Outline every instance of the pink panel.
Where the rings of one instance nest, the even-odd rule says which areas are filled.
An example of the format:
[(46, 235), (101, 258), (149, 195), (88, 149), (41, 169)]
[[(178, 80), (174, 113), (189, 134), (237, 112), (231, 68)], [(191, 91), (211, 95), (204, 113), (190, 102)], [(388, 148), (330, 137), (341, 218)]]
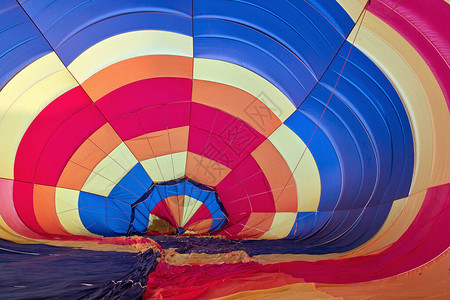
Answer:
[[(0, 178), (0, 214), (8, 226), (17, 233), (26, 237), (31, 238), (43, 238), (37, 234), (29, 229), (24, 223), (19, 216), (16, 211), (14, 202), (13, 197), (13, 191), (14, 181), (7, 179)], [(30, 185), (32, 190), (34, 185), (30, 184), (22, 184), (21, 187), (27, 188), (26, 185)]]

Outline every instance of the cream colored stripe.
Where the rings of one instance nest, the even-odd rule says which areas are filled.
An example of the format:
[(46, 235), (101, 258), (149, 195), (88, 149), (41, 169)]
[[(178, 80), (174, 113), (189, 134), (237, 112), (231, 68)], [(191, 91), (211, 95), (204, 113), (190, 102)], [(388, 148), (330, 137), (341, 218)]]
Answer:
[[(450, 118), (444, 96), (433, 74), (421, 56), (415, 50), (402, 36), (371, 13), (367, 13), (356, 41), (356, 46), (370, 58), (384, 72), (396, 89), (400, 96), (408, 113), (413, 131), (415, 151), (415, 162), (413, 180), (410, 192), (411, 196), (407, 198), (396, 200), (383, 226), (373, 238), (362, 246), (354, 253), (349, 253), (353, 256), (381, 250), (397, 240), (408, 228), (415, 218), (421, 207), (428, 187), (444, 184), (450, 181), (450, 157), (447, 152), (450, 147), (450, 137), (448, 133), (450, 126)], [(351, 35), (349, 41), (354, 40)]]
[(119, 34), (104, 40), (92, 46), (77, 57), (68, 67), (68, 68), (77, 80), (82, 83), (94, 74), (108, 66), (120, 61), (130, 58), (147, 55), (175, 55), (193, 57), (193, 42), (191, 37), (172, 32), (152, 30), (144, 30), (142, 31), (136, 31)]
[(194, 79), (206, 80), (220, 83), (232, 86), (243, 90), (256, 97), (274, 112), (277, 117), (282, 121), (284, 121), (295, 111), (295, 107), (285, 95), (267, 80), (255, 73), (247, 69), (237, 65), (223, 61), (199, 58), (194, 58)]
[(185, 176), (186, 167), (187, 151), (186, 151), (160, 156), (142, 161), (141, 164), (146, 171), (150, 177), (154, 182), (158, 182), (167, 181), (179, 178)]
[(138, 162), (134, 156), (123, 142), (118, 146), (95, 167), (83, 186), (82, 191), (107, 197), (116, 185)]
[(337, 1), (346, 11), (352, 19), (355, 23), (356, 22), (360, 15), (365, 5), (368, 0), (337, 0)]
[(49, 104), (58, 97), (69, 90), (77, 86), (77, 83), (59, 60), (55, 53), (52, 52), (40, 58), (25, 68), (12, 78), (0, 92), (0, 177), (4, 178), (13, 179), (15, 156), (21, 140), (27, 129), (38, 114)]
[(450, 136), (447, 131), (450, 126), (450, 117), (443, 93), (429, 67), (413, 47), (397, 32), (370, 13), (367, 13), (361, 29), (356, 41), (356, 46), (375, 62), (390, 80), (401, 97), (409, 116), (413, 132), (415, 144), (415, 162), (413, 183), (411, 189), (411, 193), (415, 193), (429, 187), (444, 184), (450, 181), (450, 157), (447, 152), (450, 147)]
[(269, 230), (260, 237), (260, 239), (281, 239), (285, 237), (289, 234), (291, 230), (294, 225), (296, 219), (297, 213), (285, 212), (275, 213), (274, 219), (272, 224)]
[(293, 173), (293, 177), (296, 183), (297, 189), (298, 212), (310, 212), (317, 211), (320, 199), (321, 187), (319, 172), (314, 159), (309, 149), (307, 148), (302, 158), (301, 156), (306, 147), (305, 143), (289, 128), (283, 124), (268, 138), (277, 149), (284, 159)]
[(88, 231), (84, 226), (80, 218), (78, 205), (79, 191), (61, 188), (57, 187), (55, 193), (55, 205), (57, 213), (58, 218), (62, 226), (70, 233), (75, 235), (90, 236), (98, 236)]
[(191, 219), (201, 206), (204, 203), (194, 198), (185, 195), (184, 200), (183, 212), (182, 213), (181, 227), (184, 227), (189, 220)]

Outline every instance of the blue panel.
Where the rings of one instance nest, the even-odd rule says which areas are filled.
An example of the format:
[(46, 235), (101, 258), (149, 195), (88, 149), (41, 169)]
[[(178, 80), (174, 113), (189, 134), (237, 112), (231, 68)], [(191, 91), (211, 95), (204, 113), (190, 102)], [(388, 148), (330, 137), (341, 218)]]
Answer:
[(16, 74), (27, 65), (39, 58), (52, 51), (48, 44), (20, 6), (13, 0), (5, 0), (0, 2), (0, 89)]
[(365, 208), (355, 225), (337, 239), (327, 243), (327, 242), (322, 243), (321, 246), (326, 246), (336, 250), (334, 251), (345, 251), (356, 248), (364, 243), (374, 235), (379, 229), (383, 225), (384, 221), (389, 213), (392, 203), (387, 203), (379, 206), (369, 207)]
[(81, 220), (86, 229), (95, 234), (107, 236), (123, 235), (127, 233), (131, 218), (131, 206), (105, 197), (84, 192), (80, 192), (78, 204), (80, 217)]
[[(360, 51), (354, 48), (352, 51), (343, 74), (348, 82), (352, 83), (356, 95), (355, 99), (365, 98), (370, 105), (365, 105), (365, 102), (352, 100), (349, 104), (358, 114), (372, 137), (383, 164), (379, 176), (385, 178), (390, 178), (384, 185), (380, 184), (377, 198), (384, 202), (388, 202), (403, 197), (408, 194), (412, 177), (414, 158), (413, 138), (408, 116), (402, 102), (393, 86), (380, 69)], [(383, 119), (384, 127), (373, 120), (374, 115)], [(343, 48), (340, 60), (344, 59), (343, 55), (351, 46), (347, 43)], [(386, 148), (386, 144), (392, 144), (390, 148)], [(371, 204), (375, 206), (379, 201)], [(383, 133), (385, 129), (386, 127), (387, 133)]]
[(171, 31), (191, 36), (192, 34), (191, 1), (154, 1), (140, 0), (118, 1), (101, 0), (89, 1), (78, 0), (74, 1), (59, 0), (53, 1), (30, 0), (23, 2), (23, 6), (55, 50), (66, 66), (69, 64), (80, 54), (91, 46), (109, 37), (126, 32), (140, 30), (162, 30)]
[[(391, 202), (408, 194), (411, 181), (414, 157), (414, 148), (411, 129), (407, 114), (399, 97), (387, 78), (368, 58), (355, 47), (351, 49), (351, 45), (346, 43), (323, 76), (320, 82), (298, 109), (285, 123), (289, 127), (307, 144), (318, 165), (321, 182), (321, 193), (319, 212), (332, 211), (332, 216), (325, 224), (311, 225), (316, 221), (317, 215), (305, 215), (304, 220), (298, 219), (287, 238), (305, 239), (302, 245), (314, 247), (320, 252), (344, 251), (359, 246), (371, 238), (381, 227), (390, 210)], [(329, 183), (341, 184), (342, 177), (342, 189)], [(333, 97), (329, 97), (335, 86)], [(339, 79), (344, 62), (345, 66)], [(313, 227), (308, 233), (303, 233)], [(319, 122), (318, 129), (314, 130)]]
[(318, 127), (316, 131), (316, 124), (298, 110), (285, 121), (285, 125), (289, 127), (292, 130), (307, 144), (314, 132), (314, 137), (310, 142), (308, 147), (312, 154), (316, 162), (319, 173), (321, 185), (321, 192), (319, 206), (319, 211), (330, 211), (334, 209), (339, 198), (341, 190), (342, 175), (341, 174), (341, 167), (335, 150), (332, 145), (328, 136)]
[(333, 212), (298, 212), (297, 215), (296, 220), (293, 227), (288, 235), (285, 239), (294, 239), (298, 240), (303, 239), (308, 236), (319, 230), (328, 222)]
[(152, 181), (140, 163), (138, 163), (128, 172), (112, 190), (108, 196), (110, 198), (119, 200), (131, 204), (137, 200), (149, 189), (153, 182)]
[(305, 243), (305, 244), (310, 245), (317, 246), (323, 243), (328, 240), (332, 240), (340, 237), (340, 235), (346, 231), (354, 225), (360, 215), (361, 215), (362, 209), (354, 209), (351, 210), (334, 211), (330, 219), (325, 226), (318, 231), (313, 235), (309, 236)]
[(80, 218), (85, 228), (91, 232), (95, 234), (102, 235), (108, 235), (112, 233), (106, 224), (106, 214), (105, 216), (106, 199), (105, 197), (84, 192), (80, 192), (78, 201), (78, 205)]
[(149, 211), (140, 211), (136, 212), (134, 208), (136, 202), (146, 193), (153, 183), (139, 162), (129, 171), (113, 189), (107, 198), (102, 196), (81, 192), (79, 198), (80, 216), (83, 223), (91, 232), (106, 236), (123, 235), (127, 233), (131, 223), (134, 230), (138, 232), (145, 232), (148, 223)]
[(301, 103), (316, 82), (316, 80), (302, 63), (286, 49), (279, 44), (268, 37), (258, 32), (230, 22), (223, 22), (215, 20), (197, 20), (194, 27), (194, 57), (215, 59), (230, 62), (234, 64), (242, 66), (253, 71), (273, 83), (297, 106)]
[(194, 2), (194, 56), (198, 57), (216, 59), (230, 62), (247, 68), (262, 76), (279, 88), (295, 105), (299, 106), (321, 76), (344, 41), (354, 24), (350, 17), (346, 13), (337, 3), (320, 4), (316, 2), (294, 1), (231, 1), (219, 0), (213, 1), (199, 0)]
[[(358, 194), (361, 184), (362, 167), (359, 158), (359, 154), (354, 141), (345, 125), (336, 116), (330, 109), (327, 109), (324, 114), (319, 126), (326, 134), (333, 145), (341, 165), (343, 180), (341, 193), (339, 201), (336, 204), (336, 209), (347, 209), (351, 208), (354, 201)], [(324, 106), (316, 101), (315, 101), (310, 96), (301, 107), (300, 111), (312, 119), (316, 123), (318, 122), (324, 110)]]
[(127, 204), (108, 198), (107, 197), (106, 206), (106, 224), (115, 235), (123, 235), (127, 234), (131, 221), (132, 217), (131, 216), (132, 211), (131, 210), (131, 206)]

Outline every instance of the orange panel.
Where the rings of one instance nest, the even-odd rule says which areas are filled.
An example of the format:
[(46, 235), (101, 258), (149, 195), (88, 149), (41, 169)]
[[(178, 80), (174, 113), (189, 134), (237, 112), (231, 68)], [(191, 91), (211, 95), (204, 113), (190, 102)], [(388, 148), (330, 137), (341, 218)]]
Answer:
[(105, 124), (95, 132), (79, 147), (65, 167), (59, 179), (57, 186), (71, 189), (80, 190), (89, 176), (91, 172), (100, 161), (101, 161), (119, 145), (122, 141), (117, 134), (109, 124)]
[(122, 140), (111, 126), (109, 123), (107, 123), (101, 127), (89, 137), (89, 141), (90, 140), (96, 145), (104, 152), (108, 154), (112, 152), (122, 141)]
[[(275, 202), (275, 207), (277, 212), (297, 212), (297, 191), (295, 181), (289, 168), (285, 161), (281, 155), (269, 140), (266, 140), (252, 152), (252, 155), (260, 166), (270, 185)], [(284, 189), (284, 192), (280, 192)]]
[(272, 224), (274, 219), (275, 213), (252, 213), (249, 218), (243, 230), (238, 234), (241, 236), (247, 238), (258, 238), (268, 231)]
[(256, 130), (266, 137), (268, 137), (281, 123), (278, 117), (264, 104), (257, 98), (246, 92), (237, 88), (223, 84), (208, 81), (198, 80), (193, 80), (193, 94), (192, 101), (220, 109), (246, 122)]
[(70, 235), (62, 226), (60, 223), (56, 213), (55, 202), (55, 187), (48, 186), (42, 185), (34, 184), (33, 195), (33, 204), (36, 218), (39, 224), (46, 232), (50, 234), (61, 235)]
[(166, 130), (157, 131), (145, 134), (126, 141), (125, 143), (138, 160), (140, 161), (164, 155), (180, 152), (187, 151), (188, 144), (189, 128), (188, 126), (183, 126), (181, 127), (173, 128)]
[(213, 219), (204, 219), (204, 220), (200, 220), (194, 223), (193, 223), (185, 228), (186, 230), (195, 232), (197, 234), (206, 234), (211, 227)]
[(173, 216), (176, 223), (177, 227), (181, 226), (182, 215), (183, 211), (184, 199), (184, 195), (179, 195), (175, 196), (170, 196), (165, 199), (166, 203), (169, 208), (172, 215)]
[(173, 77), (192, 78), (193, 68), (193, 58), (180, 56), (166, 55), (151, 55), (132, 58), (113, 64), (98, 72), (82, 83), (82, 86), (94, 102), (115, 89), (133, 82), (149, 78), (160, 77)]
[(66, 165), (58, 181), (57, 186), (64, 188), (77, 190), (81, 190), (84, 184), (92, 171), (71, 161), (69, 161)]
[(188, 151), (187, 157), (186, 168), (186, 177), (195, 181), (202, 184), (214, 187), (224, 179), (231, 171), (229, 168), (215, 161), (200, 155)]

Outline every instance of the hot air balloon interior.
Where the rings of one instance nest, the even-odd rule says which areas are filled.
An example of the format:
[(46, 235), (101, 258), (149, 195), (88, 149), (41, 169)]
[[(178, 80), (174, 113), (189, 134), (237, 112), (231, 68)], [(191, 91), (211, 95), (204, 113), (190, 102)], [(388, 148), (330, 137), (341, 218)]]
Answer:
[(450, 299), (449, 255), (450, 237), (450, 3), (446, 0), (18, 0), (0, 0), (0, 299)]

